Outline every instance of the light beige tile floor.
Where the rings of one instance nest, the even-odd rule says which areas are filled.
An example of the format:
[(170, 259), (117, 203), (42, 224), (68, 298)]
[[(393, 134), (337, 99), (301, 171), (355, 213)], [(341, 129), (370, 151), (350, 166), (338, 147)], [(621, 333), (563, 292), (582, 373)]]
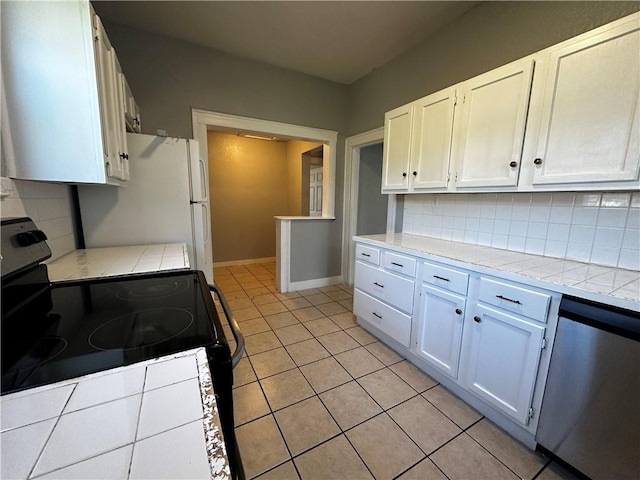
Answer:
[[(357, 324), (351, 312), (353, 288), (344, 284), (281, 294), (275, 288), (275, 263), (215, 268), (215, 281), (227, 297), (246, 340), (246, 354), (234, 371), (234, 404), (237, 437), (247, 478), (263, 480), (333, 480), (374, 479), (378, 480), (485, 479), (567, 480), (575, 478), (560, 466), (516, 441)], [(225, 324), (227, 338), (233, 337)]]

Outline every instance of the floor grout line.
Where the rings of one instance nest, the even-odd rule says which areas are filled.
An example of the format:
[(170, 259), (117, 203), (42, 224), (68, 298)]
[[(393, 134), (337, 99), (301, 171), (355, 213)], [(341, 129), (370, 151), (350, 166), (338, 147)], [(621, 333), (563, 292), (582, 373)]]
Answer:
[[(258, 475), (263, 475), (291, 461), (298, 477), (303, 478), (294, 460), (320, 446), (342, 435), (347, 441), (371, 475), (375, 478), (371, 469), (366, 463), (361, 455), (348, 438), (347, 433), (361, 425), (383, 414), (387, 415), (407, 438), (408, 437), (425, 456), (417, 462), (409, 466), (393, 478), (398, 479), (415, 467), (428, 459), (445, 477), (449, 478), (442, 469), (430, 457), (460, 436), (465, 434), (509, 471), (517, 476), (517, 474), (481, 443), (467, 432), (487, 417), (482, 416), (464, 428), (459, 425), (435, 404), (423, 395), (436, 387), (445, 388), (437, 382), (424, 390), (419, 391), (390, 367), (407, 360), (390, 349), (399, 359), (388, 364), (366, 347), (378, 343), (382, 346), (388, 348), (384, 343), (372, 336), (375, 340), (367, 344), (363, 344), (345, 330), (361, 327), (356, 323), (347, 326), (343, 326), (333, 321), (330, 317), (342, 313), (349, 313), (353, 315), (352, 310), (339, 303), (345, 299), (338, 300), (332, 299), (325, 303), (291, 309), (282, 302), (296, 298), (304, 298), (321, 293), (328, 296), (328, 293), (341, 291), (348, 294), (352, 306), (353, 296), (352, 287), (343, 288), (336, 286), (337, 290), (325, 291), (313, 289), (308, 289), (294, 297), (279, 297), (275, 285), (274, 278), (260, 280), (247, 269), (237, 277), (232, 273), (226, 274), (215, 272), (218, 277), (232, 278), (240, 287), (243, 296), (236, 300), (246, 299), (253, 305), (245, 308), (256, 308), (261, 316), (242, 321), (263, 319), (270, 329), (260, 332), (256, 332), (246, 336), (248, 338), (257, 335), (271, 332), (279, 342), (279, 346), (251, 354), (247, 352), (246, 358), (255, 378), (237, 388), (258, 382), (263, 396), (270, 412), (237, 426), (245, 426), (256, 420), (271, 415), (278, 429), (289, 455), (287, 460), (271, 467)], [(317, 399), (338, 427), (340, 432), (293, 456), (274, 414), (313, 398)], [(395, 420), (388, 412), (402, 405), (418, 397), (425, 400), (461, 431), (429, 453), (425, 452), (417, 443)], [(351, 382), (355, 382), (375, 404), (379, 407), (381, 411), (370, 417), (346, 429), (342, 428), (328, 406), (322, 399), (321, 395), (344, 386)], [(262, 381), (283, 373), (289, 372), (295, 369), (298, 371), (309, 385), (314, 394), (309, 397), (296, 401), (274, 411), (262, 386)], [(371, 374), (387, 369), (410, 388), (416, 394), (386, 409), (381, 406), (362, 385), (359, 380)], [(321, 392), (314, 387), (301, 368), (331, 358), (346, 371), (350, 378), (347, 382), (341, 383)], [(280, 348), (284, 349), (285, 353), (293, 360), (295, 366), (259, 379), (251, 357), (275, 350)], [(356, 377), (343, 365), (337, 357), (342, 354), (363, 348), (384, 366)], [(288, 348), (314, 339), (324, 350), (329, 356), (299, 365), (294, 359)], [(358, 345), (333, 354), (318, 338), (339, 332), (345, 333)], [(329, 315), (321, 311), (322, 316), (315, 319), (301, 321), (293, 312), (307, 308), (316, 308), (333, 303), (339, 305), (347, 311)], [(285, 345), (275, 331), (301, 324), (311, 337), (291, 343)], [(307, 323), (327, 319), (340, 329), (332, 332), (316, 335), (307, 327)], [(284, 314), (289, 313), (296, 319), (296, 323), (277, 328), (273, 328), (266, 317)], [(249, 292), (258, 288), (266, 288), (278, 300), (257, 304), (253, 303), (255, 298), (266, 293), (254, 295)], [(259, 307), (265, 305), (275, 304), (277, 302), (281, 304), (288, 310), (274, 314), (263, 315)], [(549, 458), (531, 479), (537, 478), (553, 462)], [(251, 282), (251, 287), (242, 288), (242, 282)], [(265, 287), (258, 287), (252, 282), (260, 282)], [(367, 330), (363, 329), (367, 334), (372, 335)]]

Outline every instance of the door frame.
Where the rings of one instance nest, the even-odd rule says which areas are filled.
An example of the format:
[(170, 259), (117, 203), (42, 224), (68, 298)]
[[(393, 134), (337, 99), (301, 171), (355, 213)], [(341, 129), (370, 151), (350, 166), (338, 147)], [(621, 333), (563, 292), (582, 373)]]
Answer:
[[(345, 283), (353, 284), (354, 278), (355, 245), (351, 238), (356, 235), (357, 223), (358, 195), (358, 185), (360, 165), (360, 152), (361, 148), (382, 142), (384, 137), (384, 128), (380, 127), (375, 129), (352, 136), (345, 139), (345, 162), (344, 179), (343, 216), (342, 255), (342, 270)], [(388, 198), (387, 211), (387, 223), (386, 234), (394, 234), (396, 210), (396, 195), (390, 194)]]
[(283, 292), (290, 291), (291, 249), (291, 235), (290, 222), (300, 220), (309, 221), (334, 220), (335, 200), (335, 181), (337, 142), (338, 132), (327, 130), (228, 114), (192, 108), (192, 128), (193, 138), (199, 142), (200, 153), (203, 157), (208, 159), (207, 133), (208, 127), (216, 127), (222, 130), (240, 131), (279, 136), (322, 143), (325, 156), (328, 160), (323, 162), (323, 202), (322, 209), (323, 215), (319, 217), (276, 217), (276, 228), (283, 226), (281, 231), (277, 231), (276, 252), (276, 281)]

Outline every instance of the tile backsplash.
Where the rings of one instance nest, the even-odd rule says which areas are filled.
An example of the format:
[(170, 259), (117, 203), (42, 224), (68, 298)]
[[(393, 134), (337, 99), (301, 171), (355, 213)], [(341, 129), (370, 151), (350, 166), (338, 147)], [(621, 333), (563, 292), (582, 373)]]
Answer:
[(492, 193), (470, 194), (426, 194), (405, 196), (404, 205), (403, 233), (406, 233), (505, 249), (635, 270), (640, 270), (640, 192), (585, 192), (555, 192), (551, 193)]
[(72, 221), (70, 188), (68, 185), (60, 184), (14, 180), (2, 177), (0, 181), (1, 190), (0, 211), (2, 218), (27, 216), (33, 220), (38, 228), (45, 232), (48, 238), (47, 242), (52, 252), (51, 261), (75, 250), (75, 240)]

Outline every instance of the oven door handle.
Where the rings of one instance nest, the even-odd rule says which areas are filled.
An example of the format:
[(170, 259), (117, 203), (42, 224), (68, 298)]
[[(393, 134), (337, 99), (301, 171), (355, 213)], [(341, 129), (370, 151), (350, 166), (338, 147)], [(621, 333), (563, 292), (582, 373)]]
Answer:
[(236, 342), (236, 348), (231, 358), (232, 368), (234, 368), (239, 362), (245, 350), (245, 340), (226, 300), (219, 288), (214, 285), (209, 284), (209, 289), (217, 295), (219, 299), (226, 318), (228, 322), (235, 340)]

